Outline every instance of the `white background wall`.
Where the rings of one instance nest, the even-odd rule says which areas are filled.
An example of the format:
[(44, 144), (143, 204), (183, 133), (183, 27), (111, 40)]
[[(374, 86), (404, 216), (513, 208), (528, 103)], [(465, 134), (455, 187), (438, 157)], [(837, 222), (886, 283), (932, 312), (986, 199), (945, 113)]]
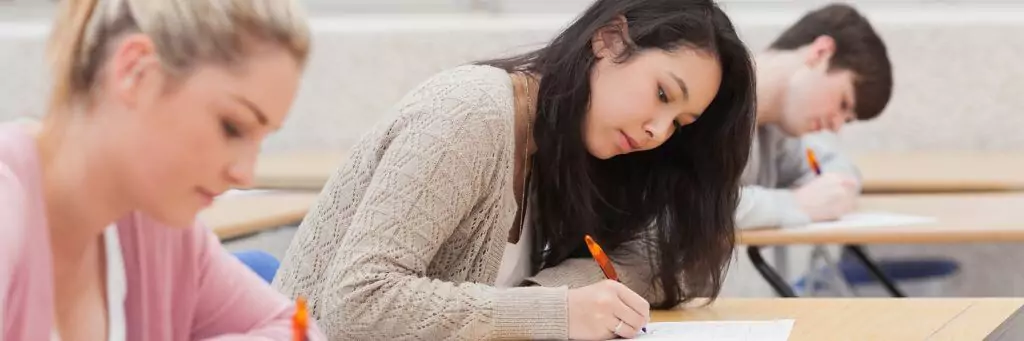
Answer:
[[(900, 1), (856, 0), (887, 42), (895, 69), (895, 96), (884, 114), (876, 121), (855, 125), (842, 134), (850, 150), (992, 149), (1024, 151), (1024, 95), (1024, 69), (1020, 65), (1024, 51), (1024, 2), (904, 0)], [(469, 0), (384, 0), (380, 2), (348, 0), (308, 0), (313, 14), (314, 50), (298, 101), (284, 130), (267, 142), (267, 150), (283, 150), (344, 147), (352, 143), (368, 128), (388, 115), (391, 104), (420, 81), (443, 68), (538, 46), (573, 18), (574, 13), (517, 14), (462, 13), (341, 15), (338, 11), (318, 9), (330, 5), (405, 8), (400, 4), (418, 2), (448, 5), (453, 8), (474, 3)], [(46, 90), (42, 49), (49, 21), (45, 1), (17, 0), (18, 5), (0, 4), (0, 120), (39, 113)], [(764, 0), (725, 0), (727, 10), (753, 52), (761, 49), (806, 10), (821, 4), (823, 0), (772, 1)], [(487, 3), (517, 4), (506, 11), (541, 11), (543, 0), (483, 0)], [(551, 0), (552, 7), (585, 6), (586, 0)]]

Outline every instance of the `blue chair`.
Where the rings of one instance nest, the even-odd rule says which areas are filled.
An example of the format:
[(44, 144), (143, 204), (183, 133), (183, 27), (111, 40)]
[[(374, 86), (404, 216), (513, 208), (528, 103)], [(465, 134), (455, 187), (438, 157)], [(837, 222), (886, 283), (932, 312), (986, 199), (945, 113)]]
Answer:
[(268, 283), (272, 282), (276, 273), (280, 266), (280, 262), (272, 255), (262, 251), (253, 250), (251, 251), (246, 251), (234, 252), (233, 255)]
[[(880, 269), (896, 283), (915, 280), (923, 280), (943, 278), (955, 274), (959, 269), (959, 265), (956, 261), (948, 259), (928, 258), (924, 259), (907, 259), (881, 260), (877, 262)], [(847, 283), (853, 288), (866, 285), (880, 284), (863, 264), (855, 258), (843, 256), (838, 265), (839, 269)], [(801, 279), (793, 286), (803, 292), (807, 284), (806, 277)], [(815, 290), (826, 289), (826, 284), (816, 280)], [(828, 270), (823, 268), (814, 271), (821, 273)]]

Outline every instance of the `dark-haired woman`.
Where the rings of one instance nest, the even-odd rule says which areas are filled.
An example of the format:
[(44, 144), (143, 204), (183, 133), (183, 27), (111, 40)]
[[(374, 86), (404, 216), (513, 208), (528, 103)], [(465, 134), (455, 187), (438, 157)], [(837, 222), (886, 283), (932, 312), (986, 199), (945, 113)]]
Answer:
[[(545, 48), (517, 57), (455, 68), (428, 79), (396, 105), (397, 117), (365, 137), (327, 185), (293, 241), (274, 285), (286, 294), (307, 296), (312, 312), (332, 339), (600, 339), (635, 336), (648, 320), (650, 307), (670, 307), (695, 297), (716, 297), (734, 244), (734, 211), (738, 201), (739, 179), (749, 151), (753, 124), (754, 82), (750, 57), (725, 14), (710, 0), (599, 0)], [(623, 284), (605, 280), (583, 245), (588, 233), (609, 252)]]

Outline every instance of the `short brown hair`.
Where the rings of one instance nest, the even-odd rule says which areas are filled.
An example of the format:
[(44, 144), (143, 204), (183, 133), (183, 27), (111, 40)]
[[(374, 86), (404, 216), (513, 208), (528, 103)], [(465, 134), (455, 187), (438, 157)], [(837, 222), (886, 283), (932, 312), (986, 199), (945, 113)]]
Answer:
[(836, 49), (830, 61), (830, 70), (851, 70), (855, 75), (854, 87), (856, 102), (856, 113), (859, 120), (867, 120), (877, 117), (887, 105), (892, 93), (892, 70), (886, 47), (867, 20), (851, 6), (844, 4), (831, 4), (808, 13), (776, 39), (769, 47), (774, 50), (793, 50), (811, 43), (820, 36), (828, 36), (834, 39)]

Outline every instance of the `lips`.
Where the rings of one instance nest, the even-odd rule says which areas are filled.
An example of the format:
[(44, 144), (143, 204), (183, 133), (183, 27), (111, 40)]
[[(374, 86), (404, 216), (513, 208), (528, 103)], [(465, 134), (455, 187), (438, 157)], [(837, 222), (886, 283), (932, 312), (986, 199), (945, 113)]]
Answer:
[(822, 125), (820, 121), (812, 121), (810, 127), (811, 132), (815, 132), (821, 130)]
[(640, 144), (635, 140), (628, 135), (629, 134), (624, 134), (627, 139), (628, 143), (629, 141), (629, 145), (633, 150), (637, 150), (641, 148)]
[(197, 191), (203, 199), (204, 203), (207, 205), (211, 204), (215, 198), (221, 194), (223, 192), (211, 191), (200, 188)]
[(623, 153), (629, 153), (636, 150), (640, 149), (640, 144), (623, 131), (619, 131), (620, 135), (618, 141), (619, 146)]

